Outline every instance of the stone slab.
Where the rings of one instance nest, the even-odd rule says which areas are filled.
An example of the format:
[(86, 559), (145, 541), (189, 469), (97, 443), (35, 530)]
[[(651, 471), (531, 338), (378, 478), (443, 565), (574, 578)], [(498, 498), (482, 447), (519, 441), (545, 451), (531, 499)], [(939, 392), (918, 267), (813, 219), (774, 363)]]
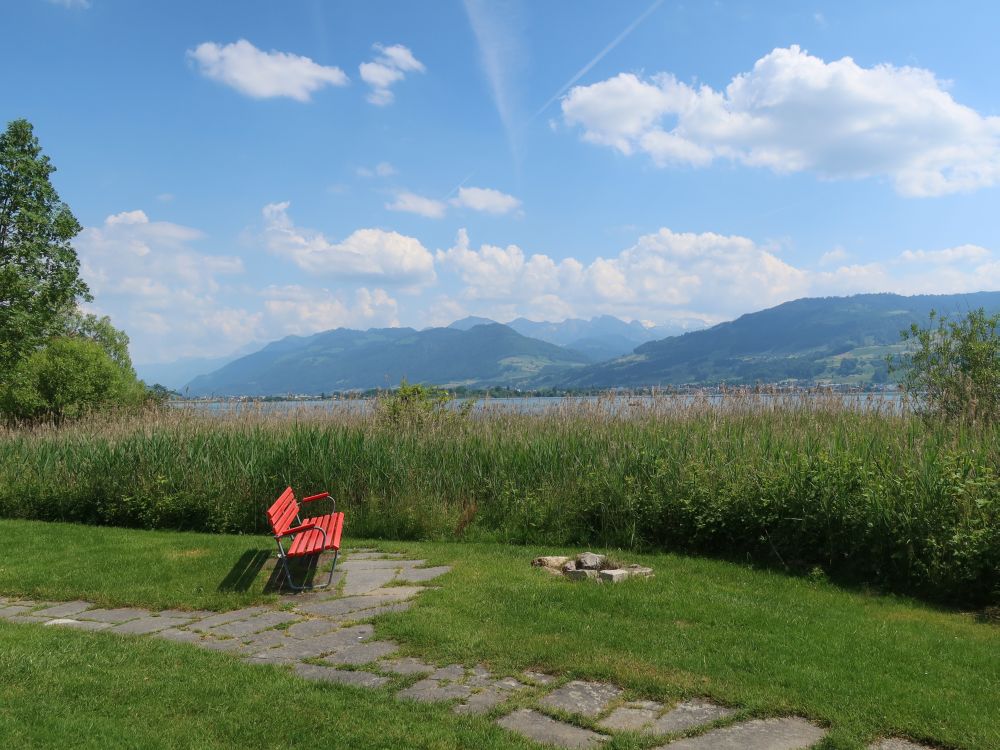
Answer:
[(506, 691), (499, 690), (495, 688), (487, 688), (473, 694), (463, 703), (456, 705), (453, 710), (458, 714), (480, 714), (488, 712), (498, 705), (506, 701), (510, 694)]
[(202, 619), (219, 614), (213, 611), (203, 610), (190, 610), (168, 609), (156, 613), (158, 616), (179, 619), (186, 619), (191, 620)]
[(32, 607), (25, 605), (10, 605), (0, 610), (0, 618), (9, 619), (25, 614), (31, 611)]
[(366, 595), (371, 596), (376, 596), (380, 598), (395, 601), (404, 601), (412, 598), (427, 590), (427, 587), (421, 586), (392, 586), (373, 590)]
[(377, 688), (385, 684), (389, 678), (362, 671), (350, 671), (310, 664), (300, 664), (295, 665), (294, 670), (297, 675), (305, 679), (321, 681), (366, 688)]
[(451, 566), (438, 566), (426, 568), (405, 567), (398, 575), (398, 580), (414, 583), (429, 581), (451, 571)]
[(339, 622), (326, 619), (313, 619), (303, 621), (290, 626), (285, 632), (287, 636), (297, 639), (306, 639), (317, 636), (326, 634), (341, 627)]
[(602, 713), (611, 703), (619, 698), (623, 692), (621, 688), (605, 683), (577, 681), (572, 681), (541, 699), (540, 705), (546, 707), (593, 718)]
[(23, 614), (21, 615), (6, 617), (10, 622), (28, 624), (47, 624), (52, 618), (40, 617), (29, 614)]
[(265, 657), (272, 661), (287, 661), (318, 657), (352, 646), (369, 637), (373, 634), (373, 629), (370, 625), (364, 624), (353, 627), (345, 628), (323, 635), (307, 639), (289, 639), (288, 643), (269, 650), (261, 654), (257, 654), (254, 658)]
[(266, 630), (241, 639), (248, 650), (263, 650), (287, 643), (290, 639), (286, 636), (287, 631), (279, 630)]
[(311, 614), (330, 616), (344, 615), (396, 601), (394, 598), (380, 595), (376, 596), (355, 595), (346, 597), (302, 604), (298, 607), (299, 611)]
[(679, 703), (668, 712), (655, 721), (649, 729), (648, 734), (666, 734), (683, 731), (724, 718), (732, 714), (733, 710), (703, 699), (691, 699)]
[(96, 621), (85, 621), (66, 618), (58, 618), (53, 620), (48, 621), (44, 626), (68, 627), (83, 630), (102, 630), (111, 627), (111, 623)]
[(430, 679), (437, 680), (443, 680), (456, 681), (461, 680), (465, 677), (466, 673), (464, 666), (460, 664), (452, 664), (438, 669), (431, 675)]
[(221, 625), (238, 620), (244, 620), (250, 617), (270, 611), (267, 607), (261, 606), (257, 606), (221, 613), (214, 614), (187, 627), (200, 632), (204, 632)]
[(235, 652), (243, 649), (243, 645), (240, 640), (232, 638), (226, 639), (203, 638), (194, 643), (200, 647), (209, 650), (227, 652)]
[(611, 731), (628, 731), (639, 732), (646, 728), (657, 719), (659, 711), (655, 709), (641, 708), (623, 706), (616, 709), (607, 717), (598, 723), (599, 728)]
[(54, 618), (65, 618), (74, 616), (92, 608), (93, 604), (85, 601), (77, 600), (54, 605), (34, 613), (36, 616), (40, 616)]
[(404, 700), (410, 700), (422, 702), (433, 702), (467, 698), (473, 693), (470, 687), (453, 682), (443, 682), (428, 678), (419, 681), (413, 685), (397, 693), (397, 698)]
[(425, 560), (401, 560), (397, 559), (387, 560), (358, 560), (350, 558), (339, 565), (341, 568), (349, 573), (352, 571), (378, 569), (390, 569), (394, 570), (403, 567), (413, 567), (424, 564)]
[(434, 666), (423, 662), (418, 659), (408, 657), (391, 660), (384, 660), (379, 662), (378, 666), (381, 670), (403, 675), (428, 674), (435, 670)]
[(521, 674), (526, 680), (534, 684), (545, 686), (550, 684), (556, 680), (554, 676), (539, 672), (533, 671), (526, 671)]
[(396, 604), (389, 604), (363, 610), (357, 611), (346, 616), (345, 619), (356, 622), (360, 622), (372, 619), (383, 614), (405, 612), (412, 606), (412, 602), (400, 602)]
[(249, 636), (276, 626), (300, 619), (297, 615), (279, 611), (272, 611), (243, 620), (232, 621), (212, 628), (209, 633), (215, 636), (227, 636), (238, 637)]
[(76, 615), (74, 619), (103, 622), (113, 624), (117, 624), (136, 619), (149, 616), (150, 612), (144, 609), (128, 608), (116, 608), (114, 609), (93, 609), (82, 612)]
[(825, 730), (803, 719), (795, 717), (753, 720), (714, 730), (700, 736), (678, 740), (656, 749), (658, 750), (802, 750), (818, 743), (826, 734)]
[(398, 559), (402, 557), (402, 553), (378, 552), (379, 551), (359, 552), (356, 551), (348, 553), (348, 558), (351, 560), (370, 560), (393, 559)]
[(629, 578), (629, 574), (626, 570), (620, 569), (611, 569), (609, 570), (603, 570), (599, 572), (599, 580), (604, 583), (617, 583), (625, 580)]
[(591, 569), (577, 569), (575, 570), (569, 570), (565, 572), (565, 577), (570, 580), (597, 580), (599, 577), (599, 572)]
[(883, 738), (874, 743), (869, 746), (869, 750), (933, 750), (931, 747), (915, 743), (911, 741), (901, 738)]
[(324, 661), (331, 664), (349, 665), (357, 665), (368, 664), (398, 651), (398, 645), (390, 641), (370, 641), (350, 646), (325, 657)]
[(344, 596), (349, 596), (367, 593), (384, 586), (396, 577), (396, 570), (387, 568), (375, 568), (371, 569), (363, 568), (348, 571), (342, 590)]
[(188, 630), (181, 630), (174, 628), (170, 628), (157, 632), (152, 634), (152, 636), (176, 642), (189, 643), (200, 643), (201, 637), (198, 633)]
[(595, 732), (556, 720), (530, 709), (520, 709), (496, 721), (502, 727), (536, 742), (549, 744), (564, 748), (577, 749), (595, 748), (609, 738)]
[(111, 628), (109, 632), (114, 632), (123, 634), (140, 635), (155, 633), (170, 628), (176, 628), (186, 624), (191, 620), (185, 619), (182, 620), (173, 618), (159, 616), (161, 617), (145, 617), (122, 623)]

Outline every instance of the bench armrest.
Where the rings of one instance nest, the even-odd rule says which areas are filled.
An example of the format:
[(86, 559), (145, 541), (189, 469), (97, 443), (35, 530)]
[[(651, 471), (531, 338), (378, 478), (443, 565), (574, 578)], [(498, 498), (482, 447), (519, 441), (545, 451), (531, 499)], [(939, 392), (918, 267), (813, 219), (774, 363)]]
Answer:
[(275, 534), (276, 539), (294, 535), (294, 534), (317, 528), (317, 524), (314, 522), (307, 522), (298, 526), (291, 528), (280, 534)]
[(333, 507), (333, 512), (336, 512), (336, 500), (331, 496), (329, 492), (323, 492), (318, 494), (309, 496), (302, 499), (301, 503), (307, 503), (323, 499), (330, 499), (332, 503)]

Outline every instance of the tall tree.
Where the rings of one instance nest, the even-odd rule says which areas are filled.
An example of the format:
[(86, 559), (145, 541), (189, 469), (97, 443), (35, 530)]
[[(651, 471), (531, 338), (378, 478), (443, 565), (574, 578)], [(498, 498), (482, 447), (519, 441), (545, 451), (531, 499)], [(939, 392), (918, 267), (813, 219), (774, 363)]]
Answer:
[(68, 310), (72, 309), (77, 301), (91, 299), (88, 287), (79, 274), (79, 261), (70, 241), (83, 229), (49, 181), (55, 169), (48, 157), (44, 155), (30, 123), (22, 118), (11, 122), (0, 137), (0, 383), (5, 381), (19, 361), (60, 330)]

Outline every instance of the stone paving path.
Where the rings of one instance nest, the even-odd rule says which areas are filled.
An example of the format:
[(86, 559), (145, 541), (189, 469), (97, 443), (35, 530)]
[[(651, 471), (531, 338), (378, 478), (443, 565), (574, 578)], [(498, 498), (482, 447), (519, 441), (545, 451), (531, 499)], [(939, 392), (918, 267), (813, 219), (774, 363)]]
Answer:
[[(670, 705), (646, 700), (629, 700), (624, 689), (612, 684), (574, 680), (528, 670), (516, 677), (493, 675), (484, 665), (433, 665), (411, 657), (399, 657), (397, 643), (373, 639), (374, 628), (368, 621), (381, 614), (407, 610), (427, 583), (448, 572), (449, 566), (421, 567), (424, 562), (374, 550), (347, 551), (334, 579), (340, 588), (282, 596), (279, 607), (257, 606), (226, 612), (167, 610), (156, 612), (135, 608), (102, 609), (84, 601), (53, 603), (0, 598), (0, 618), (15, 622), (161, 638), (230, 653), (251, 663), (286, 665), (304, 679), (375, 689), (394, 682), (397, 700), (452, 703), (456, 714), (490, 714), (499, 726), (539, 743), (562, 748), (597, 748), (621, 731), (667, 742), (652, 750), (797, 750), (812, 747), (824, 737), (827, 730), (799, 717), (738, 720), (738, 711), (697, 697)], [(869, 746), (869, 750), (929, 750), (904, 739), (884, 738)]]

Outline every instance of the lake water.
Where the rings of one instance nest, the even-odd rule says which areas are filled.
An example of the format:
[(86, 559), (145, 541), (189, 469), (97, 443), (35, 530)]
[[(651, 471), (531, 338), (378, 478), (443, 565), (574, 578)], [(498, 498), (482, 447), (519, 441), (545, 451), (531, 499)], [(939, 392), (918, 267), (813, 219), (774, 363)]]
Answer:
[[(706, 395), (681, 394), (677, 395), (617, 395), (549, 397), (528, 397), (455, 399), (448, 404), (449, 408), (459, 409), (470, 399), (473, 403), (473, 411), (479, 413), (499, 412), (529, 414), (538, 414), (575, 408), (592, 409), (598, 408), (613, 413), (653, 410), (663, 412), (690, 406), (697, 401), (711, 405), (723, 406), (735, 399), (745, 402), (746, 396), (713, 393)], [(169, 404), (175, 408), (220, 415), (309, 413), (354, 414), (364, 415), (372, 411), (376, 403), (374, 399), (321, 399), (284, 401), (173, 401)], [(773, 395), (769, 394), (755, 394), (751, 397), (755, 406), (765, 408), (838, 399), (846, 406), (862, 410), (878, 410), (893, 413), (906, 409), (900, 393), (858, 393), (816, 394), (803, 392)]]

